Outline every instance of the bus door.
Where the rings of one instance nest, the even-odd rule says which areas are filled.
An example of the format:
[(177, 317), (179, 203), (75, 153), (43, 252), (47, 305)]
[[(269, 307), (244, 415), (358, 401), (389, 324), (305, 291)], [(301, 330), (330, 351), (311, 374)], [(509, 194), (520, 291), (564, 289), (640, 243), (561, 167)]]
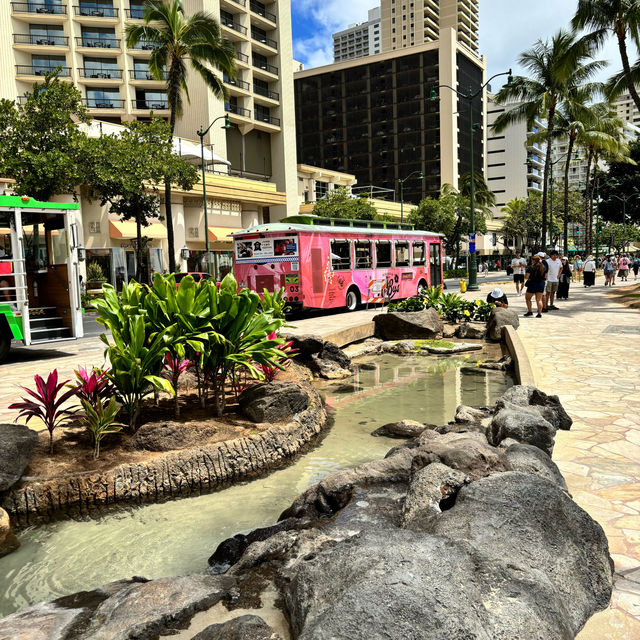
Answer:
[(431, 281), (430, 286), (434, 287), (442, 285), (442, 280), (441, 263), (442, 259), (441, 252), (441, 245), (438, 243), (432, 243), (430, 246), (430, 261)]

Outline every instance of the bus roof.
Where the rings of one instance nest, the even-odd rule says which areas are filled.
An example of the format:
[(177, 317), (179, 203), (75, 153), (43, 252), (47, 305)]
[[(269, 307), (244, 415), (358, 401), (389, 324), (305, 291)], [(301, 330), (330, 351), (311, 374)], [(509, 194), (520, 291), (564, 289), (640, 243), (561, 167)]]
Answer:
[(78, 210), (80, 207), (78, 203), (43, 202), (24, 196), (12, 196), (0, 195), (0, 209), (14, 209), (18, 208), (27, 209), (42, 209), (65, 210)]
[(442, 237), (442, 234), (419, 230), (394, 229), (370, 227), (362, 227), (322, 225), (315, 225), (281, 222), (267, 223), (248, 228), (229, 235), (237, 237), (247, 234), (273, 232), (289, 232), (291, 231), (313, 233), (324, 232), (335, 233), (371, 235), (375, 234), (392, 236), (393, 235), (424, 237), (425, 236)]
[(317, 226), (355, 227), (360, 228), (378, 229), (415, 230), (413, 225), (400, 222), (395, 222), (383, 220), (367, 220), (338, 218), (319, 216), (312, 214), (300, 214), (283, 218), (280, 222), (289, 223), (294, 223)]

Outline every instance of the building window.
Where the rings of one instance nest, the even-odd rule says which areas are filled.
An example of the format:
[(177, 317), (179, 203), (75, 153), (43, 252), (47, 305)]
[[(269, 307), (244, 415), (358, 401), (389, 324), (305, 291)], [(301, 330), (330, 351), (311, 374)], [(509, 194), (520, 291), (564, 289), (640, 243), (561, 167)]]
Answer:
[(328, 194), (329, 188), (328, 190), (329, 185), (327, 182), (317, 181), (315, 183), (315, 191), (316, 201), (326, 197)]

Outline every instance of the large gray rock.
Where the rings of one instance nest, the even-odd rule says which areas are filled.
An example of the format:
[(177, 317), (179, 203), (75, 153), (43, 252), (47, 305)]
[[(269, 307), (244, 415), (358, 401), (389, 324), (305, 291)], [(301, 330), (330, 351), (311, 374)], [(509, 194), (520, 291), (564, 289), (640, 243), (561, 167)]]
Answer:
[(319, 356), (321, 360), (334, 362), (342, 368), (347, 370), (351, 365), (351, 361), (347, 354), (335, 344), (329, 341), (325, 341)]
[(517, 329), (519, 326), (519, 320), (518, 313), (512, 309), (494, 308), (491, 312), (487, 324), (487, 332), (486, 337), (491, 340), (498, 341), (502, 340), (503, 328), (504, 327), (509, 325)]
[(484, 339), (487, 332), (487, 328), (485, 324), (482, 324), (470, 322), (464, 322), (457, 327), (456, 336), (461, 339)]
[(272, 423), (284, 421), (307, 408), (309, 403), (309, 397), (306, 391), (296, 384), (291, 382), (274, 382), (270, 383), (263, 383), (252, 386), (242, 392), (239, 397), (239, 404), (241, 412), (252, 421), (258, 423), (267, 422)]
[(411, 340), (401, 340), (399, 341), (387, 341), (380, 344), (380, 351), (387, 353), (393, 353), (401, 355), (405, 355), (413, 352), (417, 350), (417, 346), (415, 342)]
[(551, 457), (555, 441), (556, 428), (540, 415), (533, 412), (526, 412), (522, 410), (516, 410), (512, 408), (506, 407), (499, 410), (492, 420), (486, 432), (488, 442), (496, 447), (506, 438), (511, 438), (522, 444), (528, 444), (538, 447)]
[[(444, 513), (435, 522), (432, 532), (474, 549), (494, 576), (492, 581), (499, 590), (502, 583), (511, 587), (498, 599), (491, 599), (501, 611), (496, 626), (490, 626), (493, 638), (573, 638), (593, 612), (608, 605), (612, 589), (613, 563), (609, 555), (607, 539), (601, 527), (556, 484), (538, 476), (519, 472), (508, 472), (481, 479), (460, 490), (454, 507)], [(513, 629), (514, 633), (500, 635), (499, 630)]]
[(150, 451), (169, 451), (194, 446), (199, 446), (208, 438), (216, 434), (217, 428), (212, 425), (190, 425), (187, 429), (183, 423), (168, 421), (166, 422), (153, 422), (142, 425), (131, 439), (130, 444), (132, 448)]
[(375, 329), (376, 336), (384, 340), (413, 339), (436, 339), (442, 337), (444, 325), (434, 308), (431, 308), (416, 312), (392, 312), (380, 314), (374, 317)]
[(281, 638), (261, 617), (254, 615), (243, 615), (223, 623), (210, 625), (202, 631), (195, 635), (191, 640), (281, 640)]
[(486, 407), (473, 407), (465, 405), (459, 405), (456, 409), (456, 413), (454, 419), (455, 423), (475, 422), (479, 422), (491, 415), (491, 410)]
[(0, 508), (0, 557), (8, 554), (17, 549), (21, 545), (11, 528), (9, 516), (4, 509)]
[(38, 441), (38, 433), (22, 424), (0, 424), (0, 492), (5, 491), (14, 485), (20, 478), (31, 459)]
[(377, 437), (381, 436), (393, 438), (404, 438), (406, 439), (415, 437), (421, 434), (428, 426), (422, 423), (412, 420), (403, 420), (397, 422), (389, 423), (382, 426), (373, 431), (371, 435)]
[(548, 455), (539, 448), (531, 445), (523, 444), (511, 444), (507, 449), (505, 453), (513, 471), (518, 471), (532, 474), (536, 474), (554, 483), (567, 492), (568, 490), (565, 480), (557, 466)]
[(286, 334), (279, 336), (286, 342), (291, 342), (291, 348), (295, 350), (297, 360), (304, 360), (310, 357), (311, 355), (320, 353), (322, 350), (324, 342), (321, 336), (307, 334), (303, 335)]
[(507, 390), (498, 401), (496, 405), (496, 409), (500, 409), (509, 403), (518, 407), (523, 407), (537, 412), (546, 420), (552, 424), (556, 429), (569, 430), (572, 424), (572, 419), (565, 411), (557, 395), (548, 395), (535, 387), (524, 385), (515, 385)]

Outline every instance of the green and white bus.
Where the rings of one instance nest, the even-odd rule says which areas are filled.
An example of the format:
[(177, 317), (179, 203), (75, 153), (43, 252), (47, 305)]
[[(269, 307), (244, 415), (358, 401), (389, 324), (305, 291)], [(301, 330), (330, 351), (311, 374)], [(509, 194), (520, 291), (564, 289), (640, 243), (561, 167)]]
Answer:
[(26, 196), (11, 196), (1, 195), (0, 200), (0, 363), (6, 359), (13, 339), (29, 345), (76, 339), (83, 336), (83, 326), (79, 264), (85, 251), (80, 247), (76, 214), (79, 204), (70, 203), (40, 202)]

